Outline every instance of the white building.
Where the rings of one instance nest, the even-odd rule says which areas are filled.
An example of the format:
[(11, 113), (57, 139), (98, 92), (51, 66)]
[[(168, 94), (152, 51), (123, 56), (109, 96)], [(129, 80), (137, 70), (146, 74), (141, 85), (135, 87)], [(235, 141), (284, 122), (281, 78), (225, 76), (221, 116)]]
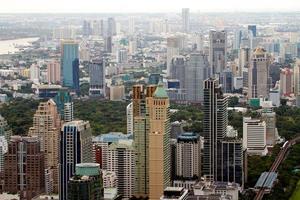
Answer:
[(30, 80), (34, 82), (35, 83), (39, 83), (40, 75), (40, 69), (38, 65), (36, 64), (32, 64), (30, 67)]
[(128, 105), (126, 109), (127, 121), (127, 134), (133, 134), (133, 103), (132, 102), (129, 104)]
[(103, 186), (105, 188), (117, 188), (118, 181), (117, 177), (116, 172), (109, 171), (105, 170), (102, 170)]
[(262, 121), (258, 119), (251, 119), (251, 117), (244, 117), (243, 120), (243, 150), (247, 150), (248, 154), (262, 155), (266, 155), (267, 154), (266, 135), (266, 122)]
[(3, 172), (4, 168), (4, 155), (7, 151), (8, 149), (8, 145), (7, 141), (4, 136), (0, 136), (0, 172)]

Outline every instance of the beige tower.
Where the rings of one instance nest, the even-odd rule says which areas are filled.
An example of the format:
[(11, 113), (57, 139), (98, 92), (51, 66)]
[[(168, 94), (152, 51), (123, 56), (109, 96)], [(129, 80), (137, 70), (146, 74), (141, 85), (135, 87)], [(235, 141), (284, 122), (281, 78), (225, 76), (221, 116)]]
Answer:
[(59, 137), (61, 122), (59, 114), (55, 103), (52, 99), (48, 101), (40, 103), (40, 104), (33, 118), (33, 127), (30, 128), (29, 133), (30, 136), (37, 136), (40, 141), (41, 149), (44, 153), (45, 160), (44, 164), (45, 172), (45, 183), (46, 181), (45, 189), (46, 193), (58, 193), (58, 151)]
[(256, 48), (253, 53), (249, 70), (248, 77), (248, 98), (267, 98), (269, 95), (270, 84), (269, 71), (269, 67), (271, 63), (271, 56), (262, 48)]
[(170, 147), (170, 127), (169, 104), (169, 99), (167, 94), (165, 90), (162, 86), (158, 86), (154, 92), (153, 97), (149, 97), (147, 100), (149, 111), (149, 122), (150, 126), (149, 137), (149, 200), (158, 200), (163, 193), (164, 189), (165, 188), (171, 185), (170, 174), (170, 154), (171, 156)]

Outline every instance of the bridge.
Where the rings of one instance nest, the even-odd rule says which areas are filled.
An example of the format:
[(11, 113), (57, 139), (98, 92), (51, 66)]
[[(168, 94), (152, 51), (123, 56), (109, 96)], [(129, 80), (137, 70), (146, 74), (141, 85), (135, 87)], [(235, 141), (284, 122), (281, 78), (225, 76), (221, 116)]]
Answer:
[(258, 181), (255, 186), (258, 191), (254, 199), (255, 200), (262, 200), (264, 194), (270, 192), (273, 186), (273, 184), (277, 177), (277, 173), (276, 172), (279, 166), (286, 157), (287, 155), (288, 150), (294, 145), (300, 142), (300, 136), (297, 137), (289, 141), (285, 142), (276, 158), (271, 167), (269, 171), (270, 172), (264, 172), (260, 177)]

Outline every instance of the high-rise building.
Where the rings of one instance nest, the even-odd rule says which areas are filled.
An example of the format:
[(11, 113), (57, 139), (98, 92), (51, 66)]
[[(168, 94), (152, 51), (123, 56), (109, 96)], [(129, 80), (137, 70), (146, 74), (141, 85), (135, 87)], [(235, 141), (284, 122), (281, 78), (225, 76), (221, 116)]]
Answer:
[(7, 142), (10, 141), (10, 137), (12, 136), (12, 131), (9, 126), (7, 122), (4, 118), (4, 117), (1, 116), (1, 113), (0, 115), (0, 136), (4, 136)]
[(104, 192), (102, 176), (100, 169), (100, 165), (95, 163), (79, 163), (81, 164), (76, 164), (76, 166), (75, 175), (71, 178), (70, 179), (68, 183), (68, 200), (103, 200), (104, 198)]
[(41, 102), (33, 118), (33, 126), (30, 128), (29, 133), (30, 136), (35, 136), (39, 138), (41, 147), (40, 147), (44, 154), (44, 168), (47, 173), (49, 178), (45, 182), (45, 191), (47, 194), (54, 193), (58, 193), (58, 153), (59, 139), (61, 123), (60, 118), (55, 102), (51, 99), (47, 102)]
[(294, 82), (293, 80), (294, 86), (294, 94), (296, 98), (296, 106), (299, 107), (300, 107), (300, 59), (297, 59), (293, 69), (294, 73)]
[(128, 21), (128, 34), (130, 35), (134, 35), (135, 33), (135, 19), (132, 17), (130, 17)]
[(117, 53), (117, 62), (120, 63), (127, 63), (128, 61), (128, 53), (127, 49), (123, 48), (121, 49), (119, 49)]
[(183, 8), (182, 11), (182, 28), (183, 32), (184, 32), (188, 33), (190, 29), (190, 15), (189, 11), (190, 12), (189, 8)]
[(251, 117), (244, 117), (243, 120), (243, 148), (245, 151), (246, 149), (248, 154), (265, 155), (267, 154), (266, 137), (266, 122), (258, 119), (251, 119)]
[(222, 141), (222, 156), (223, 160), (222, 164), (221, 169), (224, 169), (220, 172), (222, 173), (221, 178), (222, 179), (218, 181), (227, 182), (231, 182), (238, 183), (242, 188), (244, 184), (244, 176), (243, 163), (244, 165), (243, 156), (243, 151), (242, 140), (241, 140), (234, 138), (226, 138), (226, 139)]
[(220, 78), (220, 82), (222, 85), (222, 89), (224, 93), (231, 93), (233, 90), (233, 73), (231, 69), (230, 68), (226, 68), (222, 73), (221, 71)]
[(194, 53), (190, 55), (190, 58), (185, 69), (185, 87), (187, 94), (188, 101), (192, 102), (199, 103), (203, 102), (204, 97), (203, 92), (203, 81), (209, 77), (209, 65), (207, 56), (201, 53)]
[(60, 151), (59, 158), (59, 195), (61, 200), (68, 200), (68, 189), (67, 184), (70, 178), (75, 174), (75, 170), (76, 164), (81, 163), (89, 163), (93, 162), (92, 147), (92, 139), (91, 130), (89, 122), (80, 120), (81, 121), (74, 121), (68, 122), (63, 125), (61, 129), (60, 142), (59, 153)]
[(180, 88), (185, 88), (185, 73), (187, 62), (185, 57), (183, 56), (174, 56), (171, 61), (170, 72), (170, 78), (172, 79), (176, 79), (180, 81)]
[(116, 22), (114, 18), (108, 18), (107, 23), (107, 36), (115, 36), (117, 33), (116, 26)]
[(212, 180), (217, 181), (222, 180), (222, 150), (222, 142), (226, 136), (228, 121), (228, 116), (227, 107), (228, 105), (227, 98), (223, 96), (221, 87), (216, 79), (210, 78), (204, 81), (204, 115), (203, 126), (204, 140), (203, 169), (203, 173)]
[(239, 66), (238, 75), (241, 77), (243, 77), (243, 87), (249, 88), (248, 87), (248, 71), (250, 67), (251, 57), (251, 52), (250, 48), (241, 48), (239, 54)]
[(278, 137), (276, 125), (276, 113), (268, 110), (263, 110), (261, 114), (261, 118), (266, 124), (266, 142), (267, 146), (274, 146), (276, 143), (277, 137)]
[(149, 86), (145, 89), (144, 85), (134, 85), (133, 88), (132, 108), (133, 116), (133, 129), (136, 153), (136, 164), (135, 176), (136, 174), (135, 183), (135, 196), (147, 196), (149, 193), (149, 121), (147, 99), (152, 96), (157, 86)]
[(108, 53), (112, 53), (113, 44), (112, 37), (113, 36), (107, 36), (105, 37), (104, 46), (104, 50)]
[(53, 61), (52, 61), (48, 63), (47, 64), (47, 82), (50, 84), (59, 84), (61, 80), (61, 67), (59, 62), (55, 60)]
[(253, 35), (251, 36), (256, 37), (257, 35), (257, 29), (256, 25), (248, 25), (248, 31)]
[(171, 69), (171, 62), (174, 56), (178, 56), (179, 54), (180, 47), (179, 49), (180, 44), (178, 43), (180, 43), (178, 37), (170, 37), (168, 38), (167, 39), (167, 76), (170, 76), (172, 70)]
[(165, 90), (162, 85), (158, 85), (158, 86), (153, 94), (153, 97), (149, 97), (148, 101), (149, 117), (149, 181), (149, 200), (155, 200), (159, 199), (163, 192), (165, 188), (171, 185), (171, 160), (170, 137), (170, 122), (169, 103), (169, 99), (167, 94)]
[(128, 105), (126, 109), (127, 123), (127, 134), (133, 134), (133, 124), (134, 126), (133, 121), (133, 103), (132, 103), (128, 104)]
[(194, 133), (184, 133), (180, 135), (179, 135), (177, 139), (176, 148), (176, 179), (185, 180), (197, 180), (201, 178), (201, 143), (199, 135), (198, 135)]
[(40, 69), (39, 65), (35, 64), (32, 64), (30, 67), (30, 80), (35, 83), (39, 83), (40, 77)]
[(269, 71), (269, 67), (271, 63), (271, 58), (269, 54), (262, 48), (256, 48), (253, 53), (252, 57), (248, 74), (248, 98), (268, 98), (269, 94), (270, 84)]
[(226, 67), (227, 57), (227, 32), (225, 31), (215, 31), (211, 30), (209, 33), (210, 44), (209, 51), (209, 60), (211, 71), (211, 76), (221, 73)]
[(5, 155), (4, 176), (4, 183), (5, 181), (4, 191), (11, 193), (20, 193), (20, 200), (30, 200), (34, 197), (44, 192), (44, 157), (43, 153), (40, 148), (40, 143), (37, 137), (30, 137), (12, 136), (9, 142), (8, 147), (8, 151)]
[(65, 121), (63, 122), (68, 122), (73, 121), (73, 114), (74, 116), (73, 109), (73, 103), (72, 98), (69, 93), (68, 91), (60, 90), (56, 96), (55, 96), (54, 100), (56, 104), (58, 111), (60, 115), (61, 120)]
[(99, 97), (105, 97), (105, 67), (103, 61), (104, 60), (92, 60), (89, 66), (89, 70), (90, 82), (89, 94), (92, 96)]
[(108, 170), (111, 171), (115, 172), (118, 178), (117, 186), (118, 194), (122, 195), (124, 199), (125, 198), (129, 198), (133, 196), (135, 187), (135, 152), (133, 144), (133, 140), (119, 140), (119, 141), (111, 144), (108, 149)]
[(73, 41), (64, 41), (62, 42), (61, 55), (61, 65), (62, 69), (61, 72), (62, 78), (61, 78), (63, 86), (68, 87), (76, 91), (77, 92), (79, 92), (79, 53), (78, 49), (79, 49), (78, 43), (77, 43)]
[(280, 75), (280, 92), (281, 96), (290, 96), (293, 91), (293, 73), (292, 69), (286, 68), (282, 69), (281, 68)]
[(117, 188), (118, 179), (116, 173), (111, 171), (103, 170), (102, 171), (103, 183), (103, 187), (106, 188)]
[[(8, 145), (7, 141), (4, 136), (0, 136), (0, 174), (3, 174), (4, 172), (4, 155), (7, 151), (8, 149)], [(1, 177), (0, 180), (1, 182)]]
[(242, 30), (238, 29), (239, 30), (236, 30), (234, 34), (233, 49), (237, 50), (240, 49), (242, 38)]
[(83, 36), (87, 37), (91, 35), (92, 31), (91, 22), (86, 20), (84, 20), (83, 23), (82, 30)]

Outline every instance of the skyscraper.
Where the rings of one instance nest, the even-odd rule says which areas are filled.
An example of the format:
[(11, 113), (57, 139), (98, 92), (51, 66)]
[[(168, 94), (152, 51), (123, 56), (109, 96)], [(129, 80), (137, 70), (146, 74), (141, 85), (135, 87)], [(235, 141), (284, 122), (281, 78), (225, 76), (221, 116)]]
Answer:
[(54, 100), (56, 104), (58, 112), (59, 112), (61, 120), (65, 121), (63, 122), (68, 122), (73, 121), (73, 103), (72, 98), (69, 93), (68, 91), (62, 90), (61, 91), (60, 90), (56, 96), (55, 96)]
[(179, 38), (177, 37), (170, 37), (168, 38), (167, 39), (167, 76), (170, 76), (171, 70), (171, 62), (174, 56), (178, 56), (179, 54)]
[(108, 17), (107, 24), (107, 36), (115, 36), (116, 34), (116, 22), (114, 18), (110, 17), (109, 19)]
[(147, 100), (148, 98), (152, 97), (154, 92), (156, 88), (154, 85), (145, 87), (142, 85), (134, 85), (133, 88), (132, 113), (133, 111), (133, 128), (136, 153), (136, 168), (135, 173), (136, 177), (135, 180), (135, 196), (148, 196), (149, 192), (149, 114), (148, 116), (149, 110)]
[(256, 25), (248, 25), (248, 31), (253, 35), (251, 36), (256, 37), (257, 35), (257, 29)]
[(169, 99), (165, 89), (159, 84), (154, 93), (152, 99), (150, 96), (148, 100), (149, 116), (149, 129), (150, 127), (149, 136), (149, 200), (155, 200), (159, 199), (163, 192), (165, 188), (171, 185), (171, 160), (170, 137), (170, 122), (169, 103)]
[(250, 67), (251, 57), (251, 52), (250, 48), (241, 48), (239, 54), (239, 66), (238, 75), (242, 77), (243, 77), (243, 87), (249, 88), (248, 87), (248, 72)]
[(133, 104), (131, 101), (131, 103), (127, 105), (126, 109), (127, 123), (127, 134), (133, 134), (133, 124), (134, 126), (133, 121)]
[(133, 144), (133, 140), (119, 140), (119, 141), (111, 144), (108, 149), (108, 170), (116, 173), (118, 179), (117, 186), (118, 194), (122, 195), (124, 199), (125, 198), (129, 198), (133, 196), (135, 188), (135, 150)]
[(185, 69), (185, 87), (187, 94), (188, 101), (196, 103), (200, 103), (203, 102), (204, 97), (203, 90), (203, 81), (209, 77), (209, 65), (207, 56), (202, 53), (194, 53), (190, 55), (190, 58)]
[(222, 142), (226, 134), (228, 122), (228, 117), (227, 108), (228, 104), (226, 96), (224, 97), (220, 86), (217, 79), (210, 78), (204, 81), (204, 118), (203, 123), (204, 145), (203, 168), (203, 173), (211, 178), (211, 180), (218, 181), (222, 179), (221, 174), (222, 176)]
[(293, 80), (294, 86), (294, 92), (296, 99), (296, 106), (299, 107), (300, 107), (300, 59), (297, 59), (293, 69), (294, 69), (294, 82)]
[(78, 47), (78, 43), (77, 43), (73, 41), (63, 41), (62, 43), (61, 56), (62, 78), (61, 78), (63, 86), (68, 87), (76, 91), (77, 92), (79, 92), (79, 58)]
[(105, 97), (105, 67), (103, 61), (104, 60), (92, 60), (89, 66), (90, 85), (89, 92), (90, 95), (96, 97)]
[(271, 56), (262, 48), (256, 48), (253, 53), (250, 65), (248, 76), (248, 98), (268, 98), (269, 94), (270, 84), (269, 71), (269, 67), (271, 63)]
[(37, 137), (30, 137), (12, 136), (9, 142), (8, 147), (8, 151), (5, 155), (4, 178), (5, 183), (4, 190), (10, 193), (20, 193), (20, 200), (30, 200), (37, 195), (44, 192), (44, 158), (43, 153), (40, 149), (40, 143)]
[(49, 176), (45, 183), (45, 192), (48, 194), (53, 193), (58, 193), (58, 152), (59, 136), (61, 123), (60, 118), (55, 102), (51, 99), (47, 102), (41, 102), (33, 118), (33, 127), (30, 128), (29, 133), (30, 136), (35, 136), (39, 138), (41, 147), (40, 147), (44, 154), (44, 168)]
[(81, 163), (76, 165), (75, 175), (69, 180), (68, 185), (68, 199), (71, 200), (103, 200), (104, 198), (104, 190), (103, 185), (102, 174), (100, 170), (100, 165), (95, 163)]
[(190, 15), (189, 10), (190, 12), (189, 8), (183, 8), (182, 11), (182, 28), (183, 32), (184, 32), (188, 33), (190, 29)]
[[(4, 170), (4, 154), (7, 152), (8, 148), (8, 143), (4, 136), (0, 136), (0, 174), (3, 174)], [(1, 177), (0, 179), (1, 181)]]
[(197, 180), (201, 178), (201, 142), (198, 135), (194, 133), (184, 133), (180, 135), (179, 135), (177, 139), (176, 148), (176, 157), (176, 179), (187, 180)]
[(48, 63), (47, 64), (47, 82), (50, 84), (59, 84), (61, 80), (61, 67), (59, 62), (55, 60), (52, 61)]
[(209, 51), (209, 61), (211, 70), (211, 74), (212, 76), (220, 73), (226, 68), (227, 56), (227, 32), (225, 31), (215, 31), (211, 30), (209, 33), (210, 44)]
[(171, 61), (170, 72), (170, 78), (172, 79), (176, 79), (180, 81), (180, 88), (185, 88), (185, 73), (187, 62), (186, 58), (183, 56), (174, 56)]
[(290, 96), (293, 91), (293, 73), (292, 69), (286, 68), (282, 69), (281, 68), (280, 77), (280, 95), (283, 96)]
[(0, 136), (4, 136), (7, 142), (11, 141), (10, 140), (11, 135), (12, 137), (12, 131), (9, 126), (7, 122), (4, 118), (4, 117), (1, 116), (1, 113), (0, 116)]
[(60, 184), (59, 195), (61, 200), (68, 200), (68, 189), (67, 184), (69, 180), (75, 173), (75, 168), (76, 164), (81, 163), (89, 163), (93, 162), (92, 149), (92, 145), (91, 130), (89, 122), (80, 120), (78, 121), (74, 121), (65, 123), (61, 129), (60, 142), (59, 153), (60, 151), (59, 158), (59, 178)]

